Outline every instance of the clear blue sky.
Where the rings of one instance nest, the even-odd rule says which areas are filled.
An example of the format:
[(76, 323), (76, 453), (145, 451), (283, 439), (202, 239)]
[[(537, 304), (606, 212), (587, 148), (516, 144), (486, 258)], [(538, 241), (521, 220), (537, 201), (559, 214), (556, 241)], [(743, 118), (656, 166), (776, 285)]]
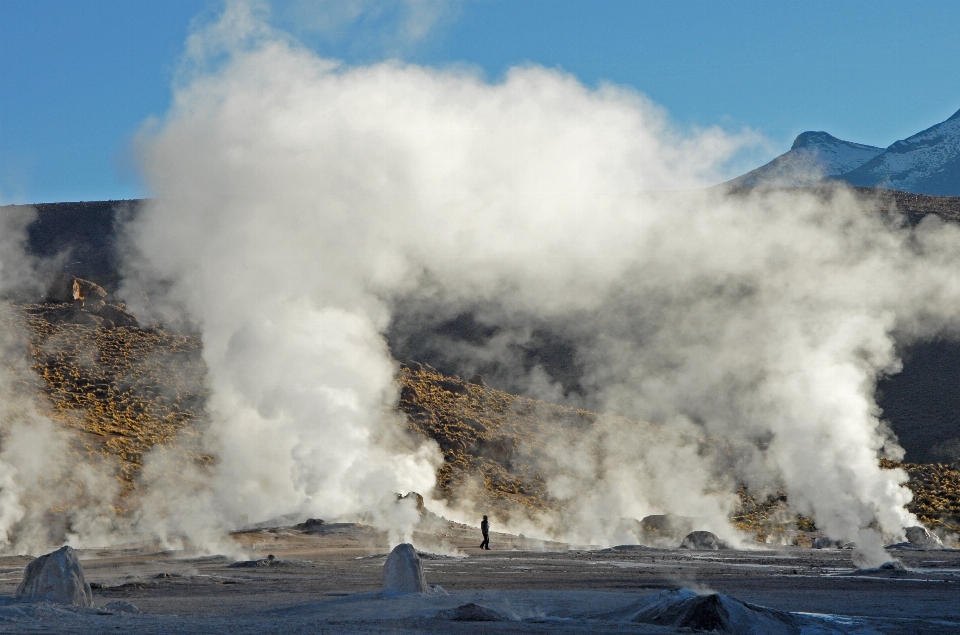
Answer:
[[(356, 64), (394, 57), (428, 65), (468, 64), (482, 68), (493, 81), (512, 65), (531, 62), (567, 70), (589, 85), (605, 80), (634, 87), (662, 105), (680, 125), (719, 125), (734, 131), (749, 126), (772, 141), (763, 161), (787, 149), (795, 135), (805, 130), (824, 130), (847, 140), (884, 146), (940, 121), (960, 109), (960, 1), (739, 1), (493, 0), (438, 3), (430, 0), (314, 2), (290, 0), (272, 3), (273, 24), (292, 33), (320, 54)], [(220, 8), (219, 0), (0, 0), (0, 203), (114, 199), (144, 195), (128, 156), (129, 141), (146, 117), (166, 112), (178, 59), (192, 24), (213, 20)]]

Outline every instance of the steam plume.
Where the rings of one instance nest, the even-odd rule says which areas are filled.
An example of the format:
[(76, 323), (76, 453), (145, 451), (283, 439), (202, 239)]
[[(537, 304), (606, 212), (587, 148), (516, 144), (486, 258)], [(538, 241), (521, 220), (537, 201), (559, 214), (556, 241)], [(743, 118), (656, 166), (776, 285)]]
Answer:
[[(609, 85), (591, 91), (566, 74), (533, 66), (515, 69), (496, 85), (463, 71), (442, 71), (392, 62), (347, 69), (260, 30), (254, 45), (233, 51), (227, 64), (182, 86), (166, 119), (145, 132), (141, 144), (143, 170), (156, 196), (132, 234), (140, 258), (129, 288), (159, 280), (201, 326), (210, 374), (212, 431), (206, 442), (219, 459), (204, 512), (227, 524), (293, 511), (344, 514), (370, 508), (388, 491), (429, 490), (439, 454), (430, 443), (408, 439), (391, 408), (396, 398), (393, 361), (382, 335), (391, 328), (400, 341), (409, 327), (425, 329), (467, 312), (491, 328), (494, 336), (446, 351), (464, 370), (493, 362), (504, 377), (527, 390), (654, 423), (655, 434), (624, 424), (600, 426), (589, 436), (544, 440), (543, 467), (554, 495), (571, 503), (563, 525), (543, 520), (548, 530), (595, 540), (607, 531), (602, 520), (670, 511), (703, 517), (724, 535), (735, 482), (785, 489), (793, 506), (834, 537), (857, 540), (866, 549), (911, 523), (903, 472), (879, 470), (877, 456), (901, 452), (883, 428), (872, 394), (878, 375), (898, 370), (894, 342), (954, 333), (960, 300), (956, 280), (958, 231), (933, 220), (905, 229), (896, 215), (873, 216), (846, 190), (821, 193), (760, 192), (739, 198), (708, 190), (662, 193), (709, 184), (750, 135), (732, 136), (715, 129), (678, 133), (660, 109), (632, 91)], [(567, 345), (578, 370), (576, 397), (545, 370), (515, 357), (536, 332), (547, 332)]]

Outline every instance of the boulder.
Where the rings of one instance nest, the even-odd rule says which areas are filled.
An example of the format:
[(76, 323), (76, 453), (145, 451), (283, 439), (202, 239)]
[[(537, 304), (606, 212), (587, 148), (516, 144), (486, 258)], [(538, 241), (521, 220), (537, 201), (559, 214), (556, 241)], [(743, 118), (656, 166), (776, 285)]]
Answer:
[(924, 527), (920, 526), (913, 526), (906, 528), (905, 532), (908, 542), (912, 545), (925, 548), (943, 548), (943, 544), (939, 537), (934, 534)]
[(16, 591), (15, 598), (30, 601), (46, 601), (83, 607), (92, 607), (92, 594), (90, 586), (86, 583), (82, 567), (74, 550), (67, 545), (58, 550), (42, 556), (29, 563), (25, 569), (22, 581)]
[(445, 619), (457, 621), (509, 621), (508, 617), (502, 613), (474, 603), (468, 603), (455, 608), (438, 611), (435, 617), (439, 619)]
[(728, 545), (711, 532), (707, 531), (693, 531), (686, 535), (679, 546), (680, 549), (701, 550), (714, 550), (729, 549)]
[(484, 378), (479, 374), (475, 374), (469, 379), (469, 383), (475, 385), (482, 387), (487, 387)]
[(72, 297), (76, 307), (103, 319), (101, 326), (112, 328), (117, 326), (126, 327), (139, 327), (139, 322), (135, 315), (127, 311), (124, 303), (114, 304), (108, 304), (106, 300), (108, 295), (105, 289), (93, 282), (79, 278), (74, 278), (72, 284)]
[(798, 620), (791, 614), (743, 602), (731, 597), (715, 593), (704, 595), (699, 595), (687, 589), (661, 592), (644, 608), (631, 617), (630, 621), (690, 630), (726, 633), (733, 635), (796, 635), (802, 630)]
[(74, 278), (73, 283), (73, 299), (76, 301), (81, 301), (85, 302), (105, 299), (108, 293), (100, 286), (93, 282), (79, 278)]
[(108, 603), (104, 607), (105, 610), (115, 613), (119, 613), (140, 614), (141, 612), (136, 606), (131, 603), (124, 601), (116, 601)]
[(73, 319), (75, 323), (94, 328), (101, 328), (104, 322), (103, 318), (83, 310), (76, 310)]
[(430, 591), (425, 579), (420, 558), (413, 546), (408, 543), (403, 543), (396, 546), (389, 555), (384, 566), (384, 574), (382, 591), (384, 595), (393, 595), (415, 593), (429, 593)]
[(111, 322), (116, 326), (125, 327), (139, 327), (138, 319), (133, 314), (126, 310), (123, 305), (115, 305), (106, 304), (97, 311), (99, 316)]

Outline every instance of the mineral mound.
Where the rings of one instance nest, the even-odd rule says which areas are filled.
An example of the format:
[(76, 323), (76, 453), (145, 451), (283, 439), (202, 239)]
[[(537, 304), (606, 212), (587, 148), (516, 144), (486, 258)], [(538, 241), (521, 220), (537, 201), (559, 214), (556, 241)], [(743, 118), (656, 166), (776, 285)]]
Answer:
[(796, 619), (791, 614), (743, 602), (731, 597), (716, 593), (699, 595), (685, 588), (675, 591), (667, 591), (654, 598), (650, 605), (639, 611), (630, 621), (701, 631), (728, 633), (732, 635), (798, 635), (801, 629)]
[(34, 601), (44, 601), (83, 607), (92, 607), (92, 590), (86, 582), (83, 570), (75, 551), (70, 546), (64, 546), (58, 550), (39, 557), (28, 564), (24, 571), (23, 579), (16, 591), (16, 597), (21, 600)]

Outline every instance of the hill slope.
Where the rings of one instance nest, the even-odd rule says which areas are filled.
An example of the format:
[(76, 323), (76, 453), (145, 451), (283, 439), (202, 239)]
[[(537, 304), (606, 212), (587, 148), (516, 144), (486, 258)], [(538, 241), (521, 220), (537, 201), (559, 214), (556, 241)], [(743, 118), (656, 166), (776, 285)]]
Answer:
[[(883, 380), (879, 385), (878, 404), (907, 452), (905, 460), (917, 462), (960, 460), (960, 393), (952, 387), (960, 384), (960, 346), (944, 341), (913, 346), (903, 351), (905, 362), (903, 372)], [(50, 256), (60, 253), (66, 255), (61, 276), (76, 275), (94, 280), (112, 291), (119, 279), (120, 257), (116, 231), (124, 219), (136, 214), (141, 201), (103, 201), (99, 202), (42, 204), (37, 206), (37, 219), (28, 228), (29, 250), (35, 255)], [(886, 190), (861, 189), (863, 196), (881, 209), (896, 207), (914, 224), (931, 213), (948, 222), (960, 222), (960, 197), (937, 197)], [(438, 338), (470, 338), (470, 324), (451, 323), (434, 332), (406, 341), (389, 340), (395, 359), (423, 359), (448, 374), (462, 373), (460, 369), (434, 352), (445, 348), (430, 346)], [(572, 374), (552, 376), (554, 381), (576, 382), (576, 369), (569, 364), (569, 355), (563, 355), (563, 343), (544, 338), (537, 350), (529, 351), (549, 372)], [(14, 207), (0, 207), (0, 213), (10, 212)], [(50, 293), (51, 299), (62, 300), (57, 293)]]

